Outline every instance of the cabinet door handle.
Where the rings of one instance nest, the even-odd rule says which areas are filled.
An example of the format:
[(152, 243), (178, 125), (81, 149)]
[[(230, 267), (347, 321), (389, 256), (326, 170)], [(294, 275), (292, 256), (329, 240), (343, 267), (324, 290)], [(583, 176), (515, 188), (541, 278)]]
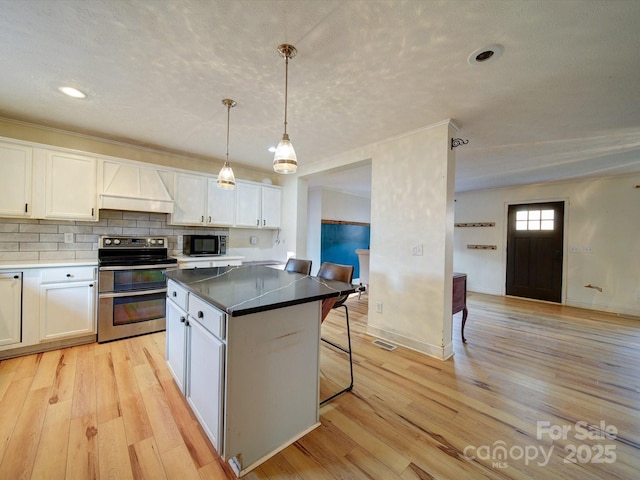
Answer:
[(28, 213), (28, 203), (25, 203), (25, 213)]
[(177, 297), (177, 291), (173, 291), (172, 294), (173, 297)]
[(186, 318), (183, 316), (180, 317), (180, 322), (183, 323), (187, 322), (186, 321)]
[(94, 214), (95, 209), (93, 207), (91, 210), (91, 215), (93, 218)]
[(204, 313), (202, 311), (198, 311), (197, 316), (199, 318), (204, 318)]
[(259, 226), (259, 218), (257, 221), (257, 226)]
[(266, 224), (266, 220), (263, 220), (263, 226), (267, 225)]
[(18, 275), (14, 275), (13, 279), (14, 277), (14, 279), (18, 279), (21, 277)]
[(73, 276), (69, 273), (67, 274), (66, 275), (67, 278), (71, 278)]
[(201, 222), (204, 223), (204, 216), (201, 216)]
[(94, 284), (90, 284), (89, 287), (94, 287)]
[(211, 223), (212, 219), (211, 220), (211, 216), (208, 217), (208, 222)]

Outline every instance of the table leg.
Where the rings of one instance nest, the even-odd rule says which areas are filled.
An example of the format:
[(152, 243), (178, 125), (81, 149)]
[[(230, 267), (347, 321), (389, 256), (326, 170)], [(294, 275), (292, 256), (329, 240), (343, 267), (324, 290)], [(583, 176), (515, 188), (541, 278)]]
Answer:
[(466, 343), (466, 339), (464, 335), (464, 330), (467, 318), (468, 310), (466, 306), (465, 306), (463, 310), (462, 322), (461, 327), (461, 335), (463, 343)]

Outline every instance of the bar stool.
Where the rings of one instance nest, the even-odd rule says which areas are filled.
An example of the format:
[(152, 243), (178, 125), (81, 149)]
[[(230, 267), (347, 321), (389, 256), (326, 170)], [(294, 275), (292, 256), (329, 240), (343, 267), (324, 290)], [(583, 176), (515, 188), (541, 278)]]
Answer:
[(284, 270), (288, 272), (292, 272), (301, 273), (306, 275), (310, 275), (312, 265), (312, 261), (310, 260), (303, 259), (289, 258), (285, 266)]
[[(353, 369), (353, 363), (348, 308), (345, 303), (349, 295), (343, 295), (336, 300), (331, 309), (336, 309), (344, 306), (346, 317), (346, 322), (348, 349), (327, 339), (321, 337), (322, 341), (349, 355), (350, 377), (350, 384), (339, 391), (320, 401), (320, 406), (344, 393), (352, 390), (354, 384)], [(348, 283), (352, 282), (354, 267), (350, 265), (342, 265), (328, 262), (324, 262), (321, 266), (318, 272), (317, 277), (329, 280), (334, 280)], [(327, 314), (323, 314), (322, 323), (325, 319)]]

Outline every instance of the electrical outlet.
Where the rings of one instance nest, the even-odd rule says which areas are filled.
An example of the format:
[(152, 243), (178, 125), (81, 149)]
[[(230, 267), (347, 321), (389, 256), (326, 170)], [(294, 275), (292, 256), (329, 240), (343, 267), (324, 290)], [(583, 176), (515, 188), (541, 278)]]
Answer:
[(584, 247), (583, 251), (585, 252), (583, 253), (592, 253), (592, 247)]
[(423, 244), (418, 244), (412, 247), (412, 256), (422, 256), (423, 254)]
[(376, 302), (376, 312), (378, 313), (382, 313), (383, 303), (379, 301), (380, 302)]
[(578, 253), (580, 250), (578, 246), (570, 246), (569, 252), (570, 251), (572, 253)]
[(74, 234), (71, 232), (68, 232), (64, 233), (64, 243), (74, 243)]

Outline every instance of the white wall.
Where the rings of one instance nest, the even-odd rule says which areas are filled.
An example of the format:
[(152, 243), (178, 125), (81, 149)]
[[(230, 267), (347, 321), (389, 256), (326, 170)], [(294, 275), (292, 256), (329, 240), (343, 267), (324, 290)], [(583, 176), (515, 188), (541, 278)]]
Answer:
[[(640, 316), (640, 213), (640, 189), (634, 187), (640, 184), (640, 174), (615, 177), (462, 193), (456, 195), (455, 210), (455, 222), (496, 222), (496, 227), (456, 228), (454, 238), (454, 270), (468, 274), (468, 290), (498, 295), (505, 295), (506, 263), (506, 209), (509, 204), (532, 203), (547, 201), (565, 201), (565, 228), (563, 302), (568, 305)], [(467, 244), (497, 244), (497, 250), (467, 250)], [(603, 288), (602, 292), (584, 286), (589, 284)]]
[[(299, 174), (303, 176), (369, 160), (372, 165), (371, 237), (368, 333), (442, 359), (451, 355), (451, 307), (453, 239), (453, 201), (455, 157), (449, 146), (455, 130), (451, 123), (447, 121), (427, 128), (338, 155), (299, 169)], [(423, 256), (411, 256), (412, 248), (422, 244)], [(376, 312), (377, 302), (382, 303), (382, 312)]]

